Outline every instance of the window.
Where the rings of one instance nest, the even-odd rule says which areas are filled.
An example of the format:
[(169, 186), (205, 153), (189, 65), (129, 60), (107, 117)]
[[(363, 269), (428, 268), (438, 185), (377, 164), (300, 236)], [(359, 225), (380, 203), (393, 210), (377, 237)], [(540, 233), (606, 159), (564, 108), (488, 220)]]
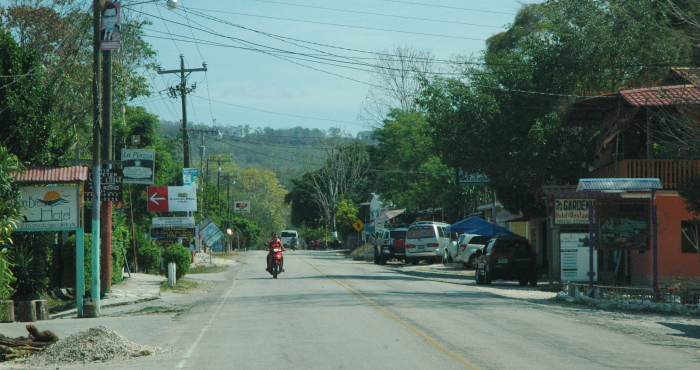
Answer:
[(418, 226), (412, 228), (408, 230), (407, 238), (411, 239), (426, 238), (431, 238), (435, 237), (434, 226)]
[(684, 221), (681, 221), (681, 253), (698, 253), (698, 249), (700, 240), (700, 220), (688, 220)]

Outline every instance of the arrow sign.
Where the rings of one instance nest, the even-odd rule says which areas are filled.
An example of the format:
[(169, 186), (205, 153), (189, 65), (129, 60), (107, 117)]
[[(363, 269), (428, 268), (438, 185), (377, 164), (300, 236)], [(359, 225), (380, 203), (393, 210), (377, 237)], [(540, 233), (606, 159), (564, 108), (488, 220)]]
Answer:
[(170, 187), (148, 187), (147, 198), (148, 196), (148, 211), (153, 212), (169, 212), (192, 211), (197, 211), (197, 207), (196, 186), (172, 186)]
[(165, 212), (169, 211), (167, 195), (168, 197), (168, 187), (148, 187), (148, 193), (147, 191), (148, 199), (148, 212)]

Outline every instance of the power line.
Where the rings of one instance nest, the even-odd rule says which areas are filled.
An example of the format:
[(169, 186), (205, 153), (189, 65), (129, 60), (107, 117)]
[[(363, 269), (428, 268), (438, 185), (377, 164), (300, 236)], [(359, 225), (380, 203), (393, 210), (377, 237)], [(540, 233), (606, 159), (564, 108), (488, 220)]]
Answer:
[(406, 1), (392, 0), (380, 0), (383, 1), (390, 2), (407, 4), (441, 8), (461, 10), (477, 12), (491, 13), (498, 14), (512, 15), (516, 15), (516, 13), (494, 11), (475, 9), (449, 6), (429, 4), (413, 2)]
[(442, 20), (436, 19), (432, 19), (413, 17), (397, 15), (376, 13), (370, 12), (342, 9), (305, 5), (288, 3), (275, 1), (263, 0), (252, 0), (254, 1), (300, 7), (341, 12), (360, 14), (379, 16), (411, 20), (415, 20), (453, 24), (473, 26), (495, 28), (502, 28), (502, 26), (496, 26), (479, 24), (460, 22)]

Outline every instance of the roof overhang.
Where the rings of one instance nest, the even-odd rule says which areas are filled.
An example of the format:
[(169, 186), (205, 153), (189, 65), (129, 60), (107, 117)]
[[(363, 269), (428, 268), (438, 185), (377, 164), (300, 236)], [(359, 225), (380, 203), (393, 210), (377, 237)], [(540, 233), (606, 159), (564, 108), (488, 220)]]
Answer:
[(663, 189), (661, 182), (658, 178), (592, 178), (588, 179), (580, 179), (576, 192), (601, 193), (615, 193), (638, 192), (657, 190)]

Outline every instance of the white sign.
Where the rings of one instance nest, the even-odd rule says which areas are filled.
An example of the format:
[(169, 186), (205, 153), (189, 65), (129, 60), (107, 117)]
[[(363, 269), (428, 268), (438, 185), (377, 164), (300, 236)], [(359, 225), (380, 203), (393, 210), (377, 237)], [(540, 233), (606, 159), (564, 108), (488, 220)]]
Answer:
[(205, 243), (209, 248), (225, 236), (218, 228), (214, 222), (211, 222), (202, 229), (200, 231), (200, 235), (204, 243)]
[[(561, 281), (584, 282), (590, 281), (588, 274), (590, 267), (590, 251), (588, 242), (589, 234), (585, 233), (561, 233), (560, 238), (561, 264)], [(594, 250), (594, 277), (594, 281), (597, 281), (597, 251)]]
[(457, 185), (462, 186), (480, 186), (486, 185), (491, 181), (488, 177), (482, 174), (474, 173), (468, 173), (461, 170), (456, 171), (456, 181)]
[(123, 168), (123, 183), (144, 184), (154, 184), (154, 178), (155, 154), (155, 149), (122, 149), (122, 153), (121, 160), (126, 162)]
[(20, 212), (24, 215), (22, 223), (18, 226), (17, 231), (25, 231), (37, 229), (62, 230), (67, 229), (74, 229), (79, 227), (79, 192), (77, 184), (69, 186), (29, 186), (20, 188), (20, 202), (22, 206)]
[(172, 186), (170, 187), (148, 187), (147, 191), (148, 201), (148, 212), (169, 212), (192, 211), (197, 211), (197, 188), (193, 186)]
[(375, 220), (375, 227), (378, 229), (380, 229), (384, 227), (384, 219), (380, 218), (379, 218)]
[(248, 200), (244, 201), (235, 201), (234, 204), (234, 212), (250, 212), (250, 202), (251, 201)]
[(195, 222), (194, 217), (154, 217), (152, 220), (152, 224), (155, 228), (156, 226), (160, 227), (183, 226), (195, 226)]
[(588, 199), (555, 199), (555, 224), (589, 224), (588, 203)]

